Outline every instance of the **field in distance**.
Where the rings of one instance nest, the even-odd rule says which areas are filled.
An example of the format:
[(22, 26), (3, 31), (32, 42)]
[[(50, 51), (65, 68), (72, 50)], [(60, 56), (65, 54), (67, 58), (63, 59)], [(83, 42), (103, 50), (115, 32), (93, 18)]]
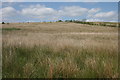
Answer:
[(45, 22), (41, 23), (37, 22), (39, 23), (17, 23), (3, 24), (2, 27), (2, 49), (3, 65), (2, 69), (3, 73), (2, 74), (3, 78), (117, 78), (118, 76), (118, 28), (116, 27), (103, 26), (95, 25), (82, 24), (65, 22), (50, 22), (52, 23)]

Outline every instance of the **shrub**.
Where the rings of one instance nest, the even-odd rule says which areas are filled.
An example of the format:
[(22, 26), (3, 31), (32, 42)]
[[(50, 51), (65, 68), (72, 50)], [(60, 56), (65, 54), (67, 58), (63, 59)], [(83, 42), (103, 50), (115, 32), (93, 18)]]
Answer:
[(58, 20), (58, 22), (64, 22), (62, 20)]
[(5, 22), (2, 22), (2, 24), (5, 24)]

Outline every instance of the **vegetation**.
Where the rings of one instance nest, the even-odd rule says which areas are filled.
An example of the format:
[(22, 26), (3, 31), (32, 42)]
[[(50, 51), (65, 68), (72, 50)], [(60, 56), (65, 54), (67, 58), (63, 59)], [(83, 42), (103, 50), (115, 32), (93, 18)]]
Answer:
[(62, 20), (58, 20), (57, 22), (64, 22)]
[[(94, 25), (103, 26), (114, 27), (118, 27), (118, 23), (108, 22), (86, 22), (87, 19), (82, 19), (81, 21), (79, 20), (65, 20), (65, 22), (70, 22), (82, 24)], [(56, 21), (59, 22), (63, 22), (61, 21)]]
[(15, 30), (22, 30), (19, 28), (2, 28), (2, 30), (10, 30), (8, 31)]
[(92, 25), (95, 27), (91, 27), (91, 25), (80, 24), (72, 23), (60, 22), (62, 23), (55, 22), (53, 23), (22, 23), (12, 23), (8, 25), (3, 25), (3, 28), (20, 29), (19, 31), (13, 30), (12, 31), (8, 30), (3, 30), (2, 34), (3, 46), (2, 50), (3, 54), (2, 55), (3, 67), (2, 72), (3, 70), (2, 77), (5, 78), (118, 78), (118, 53), (118, 43), (117, 28), (115, 27), (103, 27), (95, 25)]
[(2, 22), (2, 24), (5, 24), (5, 22)]
[(92, 25), (105, 26), (114, 27), (118, 27), (118, 24), (116, 23), (112, 23), (108, 22), (110, 23), (106, 22), (89, 22), (77, 21), (73, 21), (76, 23), (85, 24)]
[(65, 20), (65, 22), (74, 22), (74, 20)]

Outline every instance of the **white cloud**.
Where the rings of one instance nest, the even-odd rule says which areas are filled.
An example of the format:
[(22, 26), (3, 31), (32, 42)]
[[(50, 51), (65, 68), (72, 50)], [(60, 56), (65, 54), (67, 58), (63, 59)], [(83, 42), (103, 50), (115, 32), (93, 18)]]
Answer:
[(94, 15), (95, 18), (109, 18), (117, 16), (115, 15), (117, 14), (113, 11), (109, 11), (111, 12), (101, 12)]
[(7, 17), (12, 16), (18, 12), (12, 7), (4, 7), (6, 8), (2, 8), (2, 15), (3, 17)]
[(30, 18), (35, 18), (45, 20), (56, 20), (58, 18), (57, 13), (57, 11), (52, 8), (46, 7), (44, 5), (40, 5), (38, 4), (36, 5), (32, 5), (26, 8), (24, 8), (21, 10), (21, 14), (25, 16), (28, 16)]
[(21, 10), (16, 10), (15, 8), (11, 7), (7, 7), (0, 9), (1, 11), (2, 9), (2, 13), (1, 13), (4, 21), (16, 21), (25, 20), (23, 21), (27, 20), (25, 21), (34, 20), (32, 21), (39, 20), (37, 21), (41, 20), (39, 21), (43, 20), (41, 21), (52, 20), (57, 20), (62, 18), (63, 17), (68, 17), (72, 19), (72, 17), (88, 16), (87, 17), (88, 20), (86, 21), (116, 21), (117, 19), (117, 12), (113, 11), (105, 12), (100, 12), (103, 11), (99, 8), (90, 8), (92, 9), (85, 8), (78, 6), (69, 6), (63, 7), (60, 9), (56, 9), (37, 4), (37, 5), (24, 6)]
[(27, 15), (40, 16), (45, 16), (43, 15), (47, 16), (45, 15), (51, 15), (55, 13), (55, 10), (53, 8), (49, 8), (39, 5), (32, 6), (34, 5), (31, 6), (27, 8), (22, 9), (22, 14)]
[(92, 14), (93, 13), (99, 12), (101, 9), (99, 8), (93, 8), (88, 11), (88, 12)]
[(103, 22), (105, 20), (97, 19), (87, 19), (87, 22)]
[(70, 17), (80, 16), (87, 12), (89, 10), (87, 8), (83, 8), (78, 6), (67, 6), (69, 7), (65, 7), (57, 12), (59, 12), (59, 15), (64, 16), (72, 16)]
[(94, 14), (88, 14), (88, 19), (89, 17), (88, 21), (109, 21), (109, 22), (113, 21), (117, 21), (118, 17), (117, 14), (118, 16), (117, 12), (113, 11), (108, 11), (110, 12), (101, 12)]
[(6, 7), (1, 9), (2, 13), (1, 12), (2, 16), (2, 21), (10, 22), (14, 22), (18, 21), (18, 22), (24, 18), (24, 16), (23, 18), (21, 14), (19, 10), (18, 12), (15, 8), (11, 7)]
[(87, 18), (92, 17), (96, 14), (95, 13), (99, 12), (101, 9), (99, 8), (93, 8), (89, 10), (88, 13)]
[(66, 16), (71, 17), (73, 17), (80, 16), (84, 14), (89, 10), (87, 8), (83, 8), (78, 6), (70, 6), (62, 7), (61, 9), (57, 10), (56, 10), (52, 8), (47, 7), (43, 5), (38, 5), (40, 4), (36, 5), (32, 5), (28, 7), (22, 9), (21, 13), (23, 14), (21, 15), (25, 15), (33, 18), (39, 18), (43, 19), (48, 18), (46, 19), (50, 18), (49, 19), (51, 18), (52, 20), (56, 19), (55, 20), (60, 18), (61, 17), (65, 16), (66, 18)]

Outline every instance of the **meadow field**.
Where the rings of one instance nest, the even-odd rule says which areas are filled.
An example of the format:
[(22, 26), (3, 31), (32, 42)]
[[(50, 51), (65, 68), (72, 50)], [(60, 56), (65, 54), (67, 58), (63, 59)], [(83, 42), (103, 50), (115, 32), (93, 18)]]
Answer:
[(39, 22), (37, 23), (17, 23), (3, 24), (2, 27), (2, 77), (5, 78), (118, 78), (118, 28), (116, 27), (103, 26), (95, 25), (82, 24), (66, 22), (45, 22), (41, 23)]

